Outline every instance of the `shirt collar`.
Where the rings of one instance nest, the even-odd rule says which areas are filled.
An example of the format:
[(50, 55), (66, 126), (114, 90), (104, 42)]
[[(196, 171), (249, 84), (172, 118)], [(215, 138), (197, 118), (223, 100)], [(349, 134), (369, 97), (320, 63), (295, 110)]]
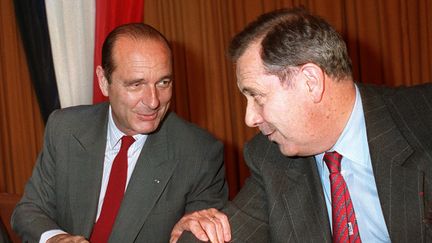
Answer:
[[(112, 116), (112, 109), (110, 105), (109, 107), (109, 114), (108, 121), (107, 136), (108, 146), (112, 149), (117, 145), (122, 137), (126, 135), (116, 127), (118, 126), (116, 126)], [(135, 135), (133, 137), (136, 141), (147, 138), (147, 135), (139, 134)]]

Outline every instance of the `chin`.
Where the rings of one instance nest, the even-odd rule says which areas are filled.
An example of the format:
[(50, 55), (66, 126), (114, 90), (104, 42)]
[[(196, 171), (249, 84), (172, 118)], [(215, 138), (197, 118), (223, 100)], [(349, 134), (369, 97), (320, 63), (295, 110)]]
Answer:
[(156, 130), (157, 130), (159, 123), (156, 123), (152, 122), (151, 124), (141, 124), (137, 126), (136, 127), (135, 131), (140, 134), (148, 134), (154, 132)]
[(279, 149), (282, 154), (286, 156), (292, 157), (293, 156), (298, 156), (298, 151), (294, 150), (293, 148), (286, 145), (280, 144), (279, 145)]

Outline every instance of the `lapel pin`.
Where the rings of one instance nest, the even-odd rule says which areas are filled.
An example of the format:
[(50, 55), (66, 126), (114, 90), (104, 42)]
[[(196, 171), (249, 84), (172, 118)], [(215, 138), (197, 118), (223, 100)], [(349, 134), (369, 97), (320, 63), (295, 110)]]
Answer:
[(159, 184), (161, 182), (157, 179), (154, 179), (154, 183), (155, 182)]

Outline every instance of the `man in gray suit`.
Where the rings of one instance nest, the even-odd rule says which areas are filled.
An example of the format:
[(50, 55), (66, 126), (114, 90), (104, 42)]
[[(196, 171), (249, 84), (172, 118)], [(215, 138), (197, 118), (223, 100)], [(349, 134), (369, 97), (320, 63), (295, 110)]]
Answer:
[[(183, 230), (191, 230), (200, 240), (213, 239), (213, 243), (231, 239), (235, 242), (432, 242), (431, 208), (432, 192), (432, 84), (392, 89), (366, 85), (355, 84), (352, 77), (351, 64), (344, 41), (327, 22), (301, 9), (288, 10), (284, 9), (265, 14), (247, 26), (242, 32), (235, 36), (230, 46), (230, 55), (236, 63), (238, 86), (247, 99), (246, 122), (249, 127), (258, 127), (262, 132), (246, 144), (244, 152), (246, 161), (251, 171), (251, 176), (234, 200), (223, 211), (228, 215), (231, 232), (223, 214), (214, 210), (206, 210), (185, 216), (174, 228), (172, 235), (173, 243)], [(190, 233), (181, 238), (187, 243)], [(333, 170), (336, 163), (341, 171)]]
[[(104, 95), (109, 97), (109, 102), (96, 105), (72, 107), (53, 112), (46, 126), (44, 145), (22, 199), (16, 207), (12, 217), (13, 228), (25, 241), (34, 242), (132, 242), (168, 242), (172, 227), (186, 213), (211, 207), (221, 208), (227, 200), (227, 188), (224, 175), (223, 156), (223, 145), (205, 131), (181, 119), (168, 110), (172, 93), (173, 78), (172, 53), (167, 41), (156, 29), (144, 24), (127, 24), (117, 28), (109, 34), (104, 43), (102, 53), (102, 65), (96, 69), (100, 87)], [(110, 181), (114, 178), (116, 164), (126, 160), (121, 183), (127, 185), (116, 191), (122, 195), (121, 199), (111, 196), (119, 185)], [(129, 139), (133, 145), (123, 151), (123, 145)], [(101, 224), (102, 218), (108, 218), (109, 225)], [(114, 210), (112, 216), (104, 210)], [(121, 153), (124, 159), (117, 159)]]

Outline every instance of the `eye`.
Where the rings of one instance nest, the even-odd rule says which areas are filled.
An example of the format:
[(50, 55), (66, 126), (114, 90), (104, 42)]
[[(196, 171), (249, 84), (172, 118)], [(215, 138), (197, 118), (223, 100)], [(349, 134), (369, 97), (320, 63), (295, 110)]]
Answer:
[(134, 90), (139, 89), (139, 87), (144, 83), (140, 81), (135, 81), (133, 82), (126, 82), (125, 85), (128, 89)]
[(156, 83), (156, 86), (160, 88), (165, 88), (169, 87), (172, 81), (169, 79), (163, 79)]
[(252, 91), (248, 91), (247, 93), (246, 91), (246, 96), (248, 96), (254, 99), (257, 99), (258, 96), (259, 98), (260, 94), (259, 93)]
[(252, 98), (253, 102), (260, 106), (264, 105), (263, 104), (263, 97), (262, 95), (251, 92), (246, 96), (250, 96), (248, 97)]
[(261, 95), (257, 95), (253, 97), (255, 101), (259, 106), (263, 106), (264, 104), (264, 99)]

